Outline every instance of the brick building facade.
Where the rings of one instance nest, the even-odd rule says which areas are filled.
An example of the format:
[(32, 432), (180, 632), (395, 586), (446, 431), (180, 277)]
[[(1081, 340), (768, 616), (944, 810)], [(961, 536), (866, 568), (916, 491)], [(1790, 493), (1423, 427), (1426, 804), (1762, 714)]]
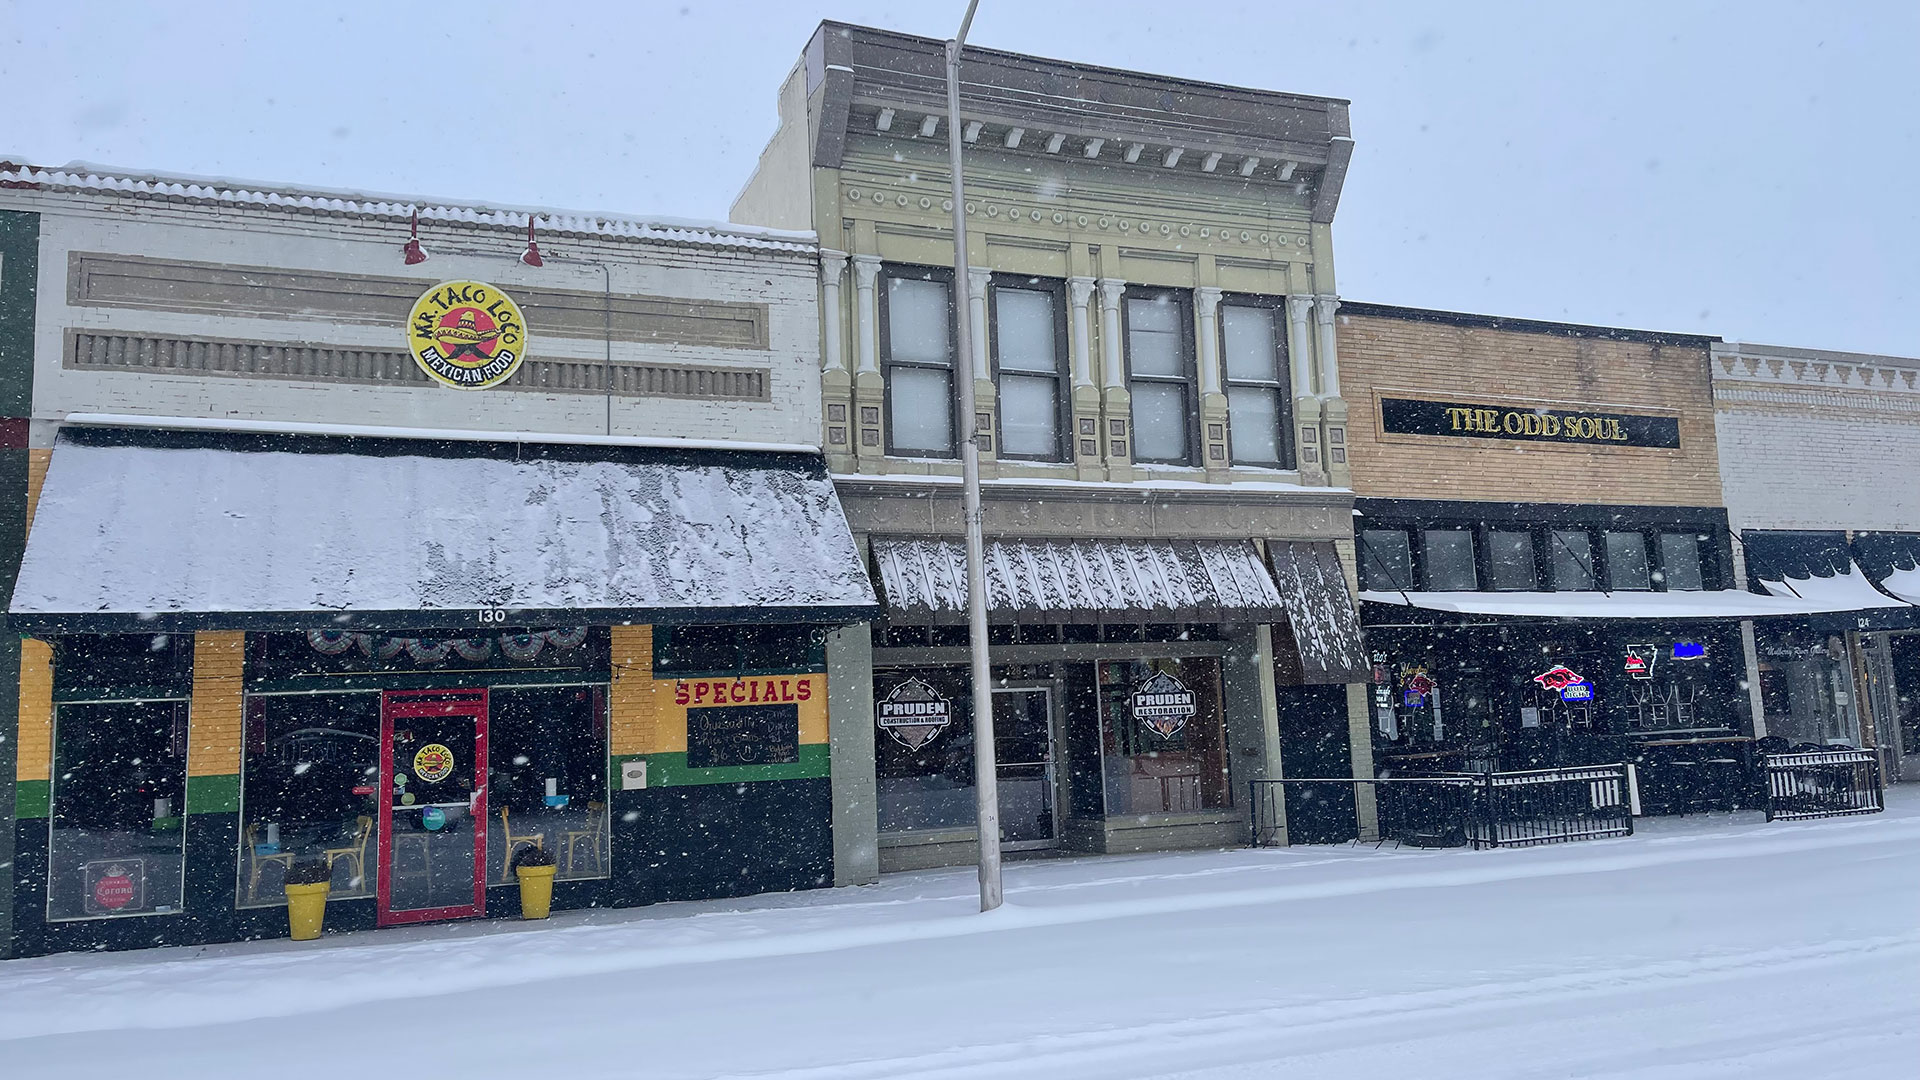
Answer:
[[(1750, 580), (1781, 582), (1845, 571), (1860, 574), (1894, 598), (1920, 602), (1920, 486), (1913, 482), (1914, 463), (1920, 460), (1920, 359), (1726, 342), (1713, 349), (1712, 377), (1724, 488), (1733, 529), (1743, 544)], [(1798, 743), (1863, 745), (1879, 749), (1889, 779), (1920, 780), (1920, 621), (1898, 609), (1781, 626), (1760, 639), (1758, 681), (1767, 728)]]
[[(0, 729), (0, 954), (206, 942), (286, 934), (286, 876), (310, 860), (331, 876), (327, 923), (336, 930), (519, 912), (515, 862), (536, 848), (554, 857), (557, 907), (609, 906), (827, 884), (833, 877), (826, 640), (873, 615), (872, 590), (819, 455), (818, 259), (810, 233), (7, 166), (0, 170), (0, 384), (11, 417), (0, 501), (10, 595), (6, 709)], [(473, 390), (455, 380), (493, 370), (499, 384)]]

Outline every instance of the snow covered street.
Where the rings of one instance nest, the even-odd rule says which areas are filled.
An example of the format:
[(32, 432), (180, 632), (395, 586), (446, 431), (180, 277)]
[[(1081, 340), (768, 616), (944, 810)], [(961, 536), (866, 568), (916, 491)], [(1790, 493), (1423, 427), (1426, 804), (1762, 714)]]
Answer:
[(1910, 1075), (1920, 1044), (1920, 797), (1895, 788), (1886, 815), (1766, 826), (1753, 815), (1650, 821), (1633, 839), (1494, 852), (1302, 848), (1012, 863), (1005, 911), (975, 916), (970, 870), (901, 874), (873, 887), (555, 917), (549, 924), (481, 923), (345, 935), (307, 946), (285, 942), (0, 962), (0, 1054), (9, 1074), (96, 1077), (336, 1076), (402, 1058), (439, 1076), (549, 1075), (790, 1078), (1009, 1077), (1837, 1077)]

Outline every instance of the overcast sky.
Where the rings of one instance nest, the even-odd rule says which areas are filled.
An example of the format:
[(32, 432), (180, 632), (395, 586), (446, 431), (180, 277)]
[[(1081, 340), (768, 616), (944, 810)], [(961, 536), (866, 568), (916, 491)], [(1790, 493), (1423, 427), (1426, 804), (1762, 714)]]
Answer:
[[(1913, 304), (1920, 290), (1920, 199), (1915, 198), (1919, 5), (1720, 3), (1493, 4), (984, 0), (971, 39), (980, 45), (1226, 83), (1350, 98), (1357, 148), (1335, 226), (1340, 292), (1351, 299), (1721, 335), (1736, 340), (1920, 355)], [(566, 208), (722, 219), (775, 125), (775, 91), (818, 21), (826, 17), (945, 37), (965, 5), (951, 0), (632, 3), (130, 3), (0, 0), (0, 71), (9, 104), (0, 123), (0, 154), (48, 165), (77, 160), (143, 169)]]

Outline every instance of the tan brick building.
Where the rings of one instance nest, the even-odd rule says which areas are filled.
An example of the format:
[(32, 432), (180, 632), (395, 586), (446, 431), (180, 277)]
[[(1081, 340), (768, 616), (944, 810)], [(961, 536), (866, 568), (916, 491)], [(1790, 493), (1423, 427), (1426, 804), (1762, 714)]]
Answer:
[(1384, 774), (1440, 770), (1507, 770), (1625, 762), (1637, 764), (1640, 793), (1648, 812), (1678, 812), (1751, 800), (1755, 743), (1767, 733), (1754, 683), (1754, 621), (1770, 623), (1859, 608), (1858, 580), (1835, 578), (1766, 593), (1749, 592), (1722, 498), (1711, 364), (1713, 337), (1539, 322), (1347, 302), (1338, 315), (1340, 382), (1350, 419), (1346, 434), (1356, 493), (1356, 555), (1374, 684), (1369, 693), (1374, 767)]

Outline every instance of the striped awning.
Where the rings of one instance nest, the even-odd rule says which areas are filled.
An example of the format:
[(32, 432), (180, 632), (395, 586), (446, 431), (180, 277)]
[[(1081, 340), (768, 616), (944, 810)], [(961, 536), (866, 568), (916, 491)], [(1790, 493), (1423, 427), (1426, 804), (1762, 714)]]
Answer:
[[(989, 619), (998, 623), (1194, 622), (1270, 623), (1285, 614), (1281, 596), (1251, 541), (994, 539), (987, 542), (985, 565)], [(965, 623), (967, 602), (965, 548), (959, 539), (873, 539), (871, 548), (889, 621), (905, 625)]]

